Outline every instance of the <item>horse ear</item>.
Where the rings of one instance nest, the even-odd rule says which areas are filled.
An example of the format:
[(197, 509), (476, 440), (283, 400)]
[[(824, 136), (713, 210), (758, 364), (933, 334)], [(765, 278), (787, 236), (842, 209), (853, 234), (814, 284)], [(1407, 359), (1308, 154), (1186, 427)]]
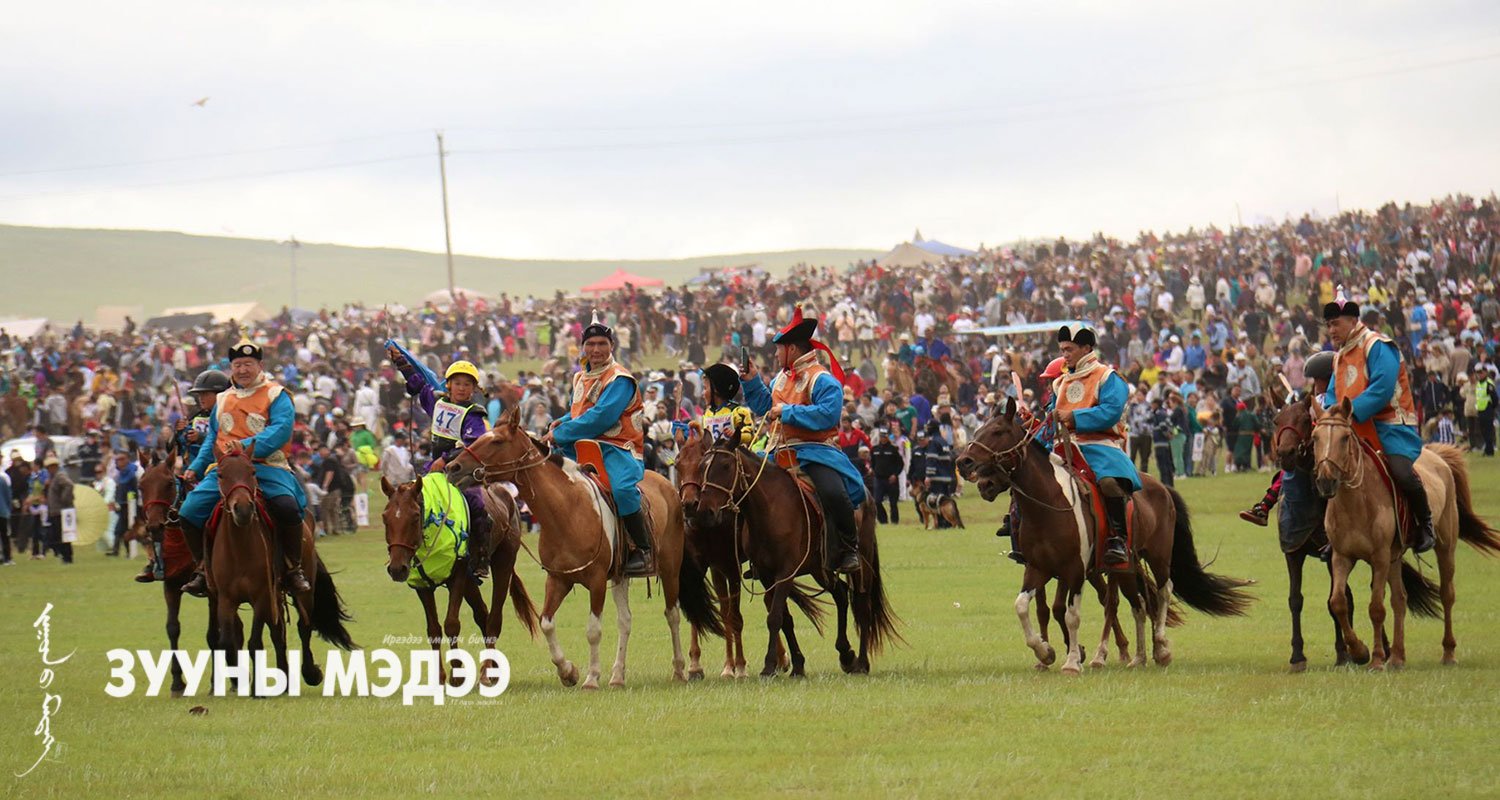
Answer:
[(514, 405), (501, 415), (499, 422), (514, 427), (520, 427), (520, 416), (519, 405)]
[(1001, 403), (1006, 422), (1012, 422), (1017, 412), (1017, 405), (1015, 400), (1007, 396)]
[(386, 476), (382, 475), (381, 480), (381, 489), (384, 494), (388, 498), (392, 496), (396, 488), (391, 484)]
[(1349, 398), (1345, 397), (1339, 402), (1338, 411), (1341, 416), (1350, 416), (1352, 413), (1352, 404)]
[(168, 469), (172, 471), (175, 467), (177, 460), (177, 453), (175, 449), (168, 451), (165, 461)]

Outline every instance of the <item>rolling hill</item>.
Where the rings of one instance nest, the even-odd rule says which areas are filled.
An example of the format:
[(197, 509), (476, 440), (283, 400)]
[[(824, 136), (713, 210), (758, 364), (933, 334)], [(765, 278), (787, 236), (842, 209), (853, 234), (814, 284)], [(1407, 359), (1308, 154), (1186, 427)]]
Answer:
[[(191, 235), (171, 232), (0, 226), (0, 274), (5, 275), (5, 291), (0, 294), (0, 318), (50, 317), (57, 319), (94, 321), (97, 306), (140, 306), (149, 317), (166, 307), (255, 300), (271, 312), (292, 303), (290, 248), (275, 241)], [(508, 292), (513, 296), (548, 295), (557, 290), (572, 292), (621, 268), (676, 284), (706, 268), (755, 263), (776, 274), (800, 262), (839, 266), (881, 254), (872, 250), (828, 249), (726, 255), (655, 261), (573, 261), (517, 260), (455, 255), (455, 284), (488, 293)], [(446, 286), (445, 260), (442, 253), (305, 243), (297, 251), (297, 304), (306, 309), (349, 302), (417, 304), (428, 293)]]

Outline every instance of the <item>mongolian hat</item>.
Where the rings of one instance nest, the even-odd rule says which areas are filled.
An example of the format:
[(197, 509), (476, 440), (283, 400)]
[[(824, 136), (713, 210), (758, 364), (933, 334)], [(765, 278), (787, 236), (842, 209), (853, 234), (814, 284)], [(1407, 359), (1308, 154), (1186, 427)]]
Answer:
[(1358, 319), (1360, 315), (1360, 305), (1353, 301), (1346, 301), (1342, 303), (1336, 302), (1327, 303), (1323, 308), (1323, 318), (1325, 322), (1334, 320), (1340, 317), (1348, 317)]
[(617, 344), (616, 336), (613, 330), (601, 321), (597, 312), (594, 312), (591, 323), (584, 328), (580, 336), (579, 343), (581, 344), (591, 338), (602, 336), (610, 340), (612, 345)]
[(1095, 333), (1092, 329), (1082, 324), (1060, 326), (1057, 336), (1058, 343), (1071, 342), (1080, 346), (1094, 347), (1097, 342)]
[(248, 357), (258, 360), (263, 360), (263, 353), (262, 348), (249, 340), (248, 337), (242, 337), (239, 341), (228, 349), (227, 356), (231, 361), (235, 359)]
[(823, 351), (828, 357), (832, 374), (842, 385), (845, 381), (845, 374), (840, 363), (831, 350), (826, 345), (812, 337), (818, 325), (818, 320), (804, 318), (802, 307), (799, 303), (795, 306), (792, 321), (771, 340), (776, 344), (809, 344), (813, 349)]

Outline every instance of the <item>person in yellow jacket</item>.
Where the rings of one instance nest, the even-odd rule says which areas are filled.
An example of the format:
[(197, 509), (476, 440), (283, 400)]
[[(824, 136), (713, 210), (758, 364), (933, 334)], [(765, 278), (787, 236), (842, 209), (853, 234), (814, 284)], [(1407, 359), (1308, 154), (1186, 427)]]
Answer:
[(753, 416), (750, 409), (736, 400), (740, 393), (740, 373), (733, 365), (717, 363), (704, 369), (705, 384), (704, 411), (701, 418), (703, 430), (716, 441), (732, 436), (738, 427), (740, 438), (738, 444), (749, 445), (753, 432)]

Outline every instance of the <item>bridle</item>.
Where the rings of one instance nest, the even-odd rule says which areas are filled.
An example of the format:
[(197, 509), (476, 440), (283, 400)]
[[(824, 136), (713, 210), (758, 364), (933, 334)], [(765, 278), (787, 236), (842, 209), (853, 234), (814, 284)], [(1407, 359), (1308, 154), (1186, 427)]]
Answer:
[(1292, 447), (1293, 457), (1297, 463), (1308, 463), (1311, 459), (1312, 441), (1311, 436), (1303, 437), (1297, 425), (1289, 422), (1279, 425), (1273, 435), (1271, 442), (1272, 453), (1279, 452), (1279, 444), (1283, 433), (1290, 432), (1298, 442)]
[(460, 442), (459, 445), (463, 452), (473, 458), (477, 465), (470, 473), (470, 478), (476, 482), (485, 484), (508, 480), (513, 482), (519, 473), (536, 467), (546, 462), (547, 458), (528, 437), (526, 452), (521, 457), (500, 462), (496, 465), (491, 464), (477, 454), (471, 445)]
[[(1348, 469), (1330, 454), (1316, 460), (1314, 464), (1314, 473), (1325, 462), (1338, 471), (1340, 485), (1352, 489), (1358, 489), (1363, 483), (1365, 459), (1360, 449), (1359, 439), (1353, 428), (1353, 423), (1345, 418), (1329, 414), (1316, 421), (1315, 427), (1326, 426), (1337, 426), (1349, 429), (1347, 445), (1348, 456), (1354, 460), (1357, 466), (1354, 470)], [(1351, 480), (1348, 476), (1350, 472), (1355, 472), (1355, 477)]]
[[(410, 483), (420, 489), (416, 493), (416, 512), (414, 516), (418, 530), (418, 541), (422, 541), (423, 507), (422, 494), (420, 490), (421, 483), (419, 479)], [(394, 542), (388, 541), (387, 545), (388, 557), (389, 562), (391, 551), (396, 548), (403, 548), (409, 551), (414, 560), (418, 547), (414, 545), (398, 541)]]
[[(259, 489), (257, 484), (250, 482), (239, 482), (226, 486), (221, 482), (219, 488), (222, 501), (227, 505), (236, 491), (244, 491), (252, 503), (257, 501), (259, 494)], [(253, 477), (253, 460), (243, 452), (223, 456), (221, 459), (230, 458), (242, 459), (251, 465), (251, 473)], [(220, 473), (221, 480), (223, 476), (221, 468)]]
[[(1014, 476), (1024, 463), (1026, 458), (1025, 449), (1034, 441), (1043, 426), (1038, 425), (1034, 427), (1022, 426), (1026, 433), (1013, 444), (1001, 450), (997, 450), (985, 444), (976, 437), (965, 447), (964, 456), (972, 459), (979, 465), (976, 470), (986, 466), (991, 467), (1000, 473), (1010, 491), (1048, 510), (1061, 512), (1072, 511), (1072, 504), (1061, 506), (1055, 506), (1029, 493), (1016, 484)], [(991, 455), (985, 460), (974, 459), (968, 452), (977, 445)], [(1014, 457), (1014, 461), (1008, 464), (1005, 462), (1008, 457)], [(1076, 474), (1073, 479), (1078, 480)]]
[[(711, 511), (727, 510), (736, 515), (740, 513), (740, 505), (753, 489), (753, 484), (747, 487), (737, 500), (734, 495), (746, 481), (744, 469), (735, 450), (723, 450), (717, 447), (711, 447), (700, 468), (700, 474), (705, 477), (701, 483), (693, 482), (700, 489), (700, 508), (702, 504), (702, 497), (706, 489), (716, 489), (726, 494), (726, 502), (718, 509), (711, 509)], [(706, 479), (715, 459), (718, 455), (728, 455), (731, 459), (734, 471), (729, 487)], [(683, 485), (686, 486), (690, 484), (685, 481)]]

